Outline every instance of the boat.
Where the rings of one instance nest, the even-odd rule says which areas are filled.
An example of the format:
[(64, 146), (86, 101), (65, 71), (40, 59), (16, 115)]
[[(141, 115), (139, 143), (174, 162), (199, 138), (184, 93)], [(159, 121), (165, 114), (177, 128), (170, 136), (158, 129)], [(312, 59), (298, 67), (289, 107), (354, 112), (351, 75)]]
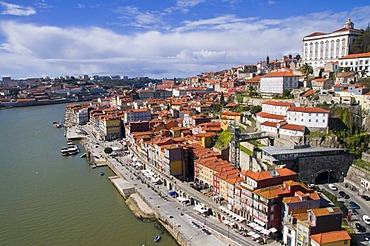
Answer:
[(100, 176), (104, 176), (104, 172), (100, 172)]
[(79, 153), (79, 149), (77, 145), (69, 145), (68, 143), (68, 152), (70, 155), (74, 155), (78, 153)]
[(65, 156), (69, 155), (68, 147), (64, 147), (61, 149), (61, 153), (64, 157)]
[(154, 242), (158, 242), (161, 238), (160, 235), (156, 235), (154, 239)]
[(84, 153), (79, 157), (82, 158), (86, 157), (86, 153)]
[(54, 127), (57, 128), (61, 128), (63, 124), (61, 123), (63, 122), (58, 122), (54, 121), (53, 124)]

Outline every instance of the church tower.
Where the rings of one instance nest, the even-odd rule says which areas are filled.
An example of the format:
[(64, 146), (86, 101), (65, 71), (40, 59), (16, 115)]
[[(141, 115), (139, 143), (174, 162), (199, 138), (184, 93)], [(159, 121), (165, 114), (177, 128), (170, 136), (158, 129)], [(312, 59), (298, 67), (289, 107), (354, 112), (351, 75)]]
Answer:
[(344, 24), (344, 28), (353, 29), (354, 29), (354, 24), (351, 20), (351, 18), (348, 18), (347, 22)]

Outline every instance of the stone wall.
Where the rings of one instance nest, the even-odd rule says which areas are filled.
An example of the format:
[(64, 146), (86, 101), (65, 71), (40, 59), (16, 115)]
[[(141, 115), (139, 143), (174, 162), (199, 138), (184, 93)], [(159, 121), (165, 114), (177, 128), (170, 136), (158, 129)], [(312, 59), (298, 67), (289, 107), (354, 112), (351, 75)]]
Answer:
[(352, 187), (354, 187), (362, 194), (369, 193), (368, 189), (366, 190), (362, 183), (362, 182), (366, 182), (370, 183), (370, 172), (364, 169), (358, 167), (354, 165), (352, 165), (349, 169), (346, 177), (345, 178), (345, 183), (349, 183)]
[(363, 161), (370, 162), (370, 154), (368, 153), (363, 152), (362, 155), (362, 157), (361, 157)]
[[(343, 178), (346, 174), (349, 168), (353, 161), (353, 156), (349, 154), (342, 154), (338, 155), (332, 155), (324, 156), (308, 157), (298, 158), (298, 178), (305, 181), (312, 182), (315, 180), (318, 175), (326, 171), (330, 171), (330, 177), (335, 179), (339, 181), (343, 181)], [(294, 166), (292, 169), (295, 170)]]

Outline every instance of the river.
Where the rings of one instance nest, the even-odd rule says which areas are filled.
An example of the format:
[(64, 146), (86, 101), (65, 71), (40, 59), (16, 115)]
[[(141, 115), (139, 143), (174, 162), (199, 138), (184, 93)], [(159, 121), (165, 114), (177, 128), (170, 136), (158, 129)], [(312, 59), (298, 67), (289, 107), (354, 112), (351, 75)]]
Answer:
[[(78, 155), (65, 157), (60, 154), (60, 150), (66, 143), (63, 128), (57, 129), (52, 126), (52, 122), (64, 119), (65, 104), (19, 108), (0, 110), (0, 161), (0, 245), (144, 245), (177, 245), (176, 241), (166, 232), (162, 232), (155, 223), (142, 222), (135, 217), (128, 208), (122, 198), (108, 179), (109, 175), (114, 174), (107, 168), (91, 169), (84, 159)], [(153, 239), (159, 233), (163, 239), (158, 243), (154, 243)], [(106, 172), (105, 176), (98, 175), (102, 171)]]

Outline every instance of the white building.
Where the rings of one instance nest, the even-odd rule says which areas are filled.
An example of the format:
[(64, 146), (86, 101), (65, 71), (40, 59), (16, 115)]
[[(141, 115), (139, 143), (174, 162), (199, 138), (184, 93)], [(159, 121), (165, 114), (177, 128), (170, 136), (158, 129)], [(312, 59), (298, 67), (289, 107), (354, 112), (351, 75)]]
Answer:
[(329, 120), (329, 115), (330, 111), (325, 109), (317, 108), (291, 107), (289, 110), (288, 108), (286, 120), (289, 124), (301, 125), (305, 126), (309, 128), (327, 128)]
[[(370, 71), (369, 67), (370, 61), (370, 51), (366, 53), (350, 54), (339, 59), (339, 63), (340, 67), (348, 67), (353, 71), (358, 71), (360, 72), (359, 74), (360, 76), (365, 75), (370, 76)], [(361, 74), (361, 70), (362, 72), (363, 70), (364, 74)]]
[(286, 115), (286, 111), (291, 107), (294, 106), (294, 103), (290, 102), (286, 102), (269, 100), (262, 103), (262, 112), (265, 112), (271, 114), (284, 115), (284, 116)]
[(145, 109), (140, 109), (126, 110), (124, 113), (124, 120), (123, 120), (125, 124), (128, 123), (139, 121), (150, 121), (151, 119), (151, 112), (149, 109), (143, 108)]
[(285, 89), (290, 91), (298, 88), (298, 78), (299, 76), (294, 74), (291, 72), (284, 71), (282, 72), (271, 72), (262, 77), (260, 81), (260, 93), (262, 97), (271, 97), (275, 94), (281, 95)]
[(342, 28), (337, 30), (330, 33), (316, 32), (306, 36), (303, 38), (302, 57), (302, 63), (307, 63), (311, 65), (314, 69), (319, 67), (323, 67), (329, 62), (336, 61), (340, 58), (349, 55), (352, 48), (354, 42), (361, 30), (354, 29), (354, 24), (349, 18)]

